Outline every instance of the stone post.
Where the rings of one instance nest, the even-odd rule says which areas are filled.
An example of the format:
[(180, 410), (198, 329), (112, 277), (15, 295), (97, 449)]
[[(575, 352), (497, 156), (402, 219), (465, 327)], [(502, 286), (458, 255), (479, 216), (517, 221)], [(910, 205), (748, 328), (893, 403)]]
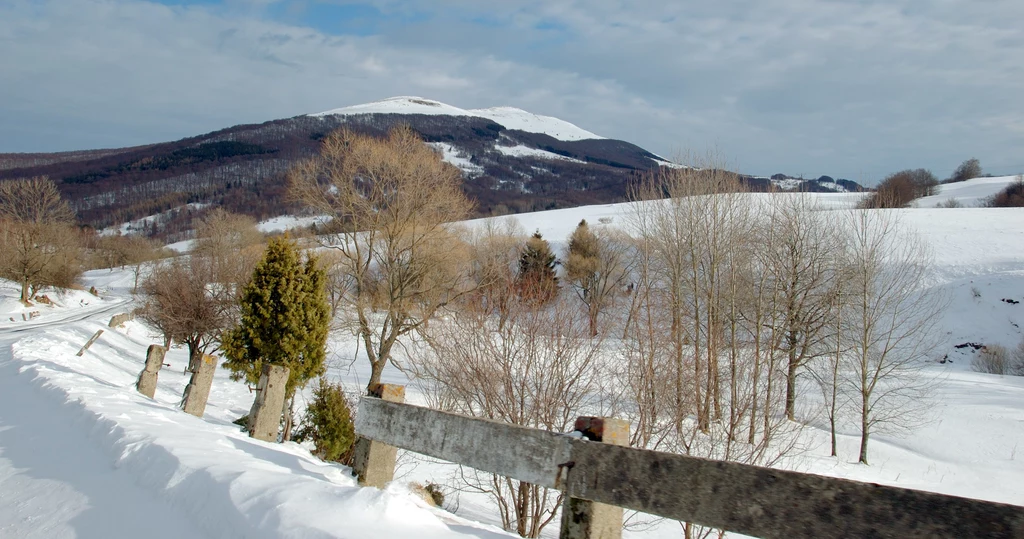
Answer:
[[(621, 539), (623, 509), (619, 507), (566, 496), (563, 504), (560, 539)], [(620, 419), (593, 417), (579, 417), (576, 422), (574, 430), (580, 432), (590, 441), (622, 446), (627, 446), (629, 442), (629, 422)], [(567, 473), (572, 474), (571, 470)]]
[(202, 358), (192, 375), (189, 383), (184, 390), (182, 405), (185, 412), (198, 417), (203, 416), (211, 388), (216, 367), (216, 359), (213, 355), (203, 354)]
[[(353, 460), (353, 470), (361, 486), (371, 486), (383, 489), (394, 477), (397, 454), (397, 448), (380, 442), (360, 437), (356, 439)], [(379, 398), (386, 401), (404, 403), (405, 387), (400, 385), (386, 384), (379, 384), (371, 390), (369, 396)]]
[(128, 321), (132, 320), (135, 316), (131, 313), (120, 313), (113, 316), (108, 323), (108, 327), (115, 328)]
[(162, 366), (165, 356), (166, 350), (163, 346), (157, 345), (150, 345), (147, 351), (147, 355), (144, 369), (141, 372), (137, 381), (136, 388), (142, 394), (152, 399), (155, 395), (155, 391), (158, 377), (158, 373)]
[(264, 364), (262, 368), (255, 399), (249, 414), (248, 429), (250, 437), (269, 442), (277, 441), (286, 394), (286, 387), (290, 372), (289, 368), (283, 366), (268, 364)]

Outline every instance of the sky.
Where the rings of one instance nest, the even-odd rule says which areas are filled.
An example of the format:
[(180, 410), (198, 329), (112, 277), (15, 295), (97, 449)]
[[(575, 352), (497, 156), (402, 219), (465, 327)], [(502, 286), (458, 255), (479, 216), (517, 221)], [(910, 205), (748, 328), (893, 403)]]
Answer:
[(714, 149), (737, 171), (750, 174), (830, 175), (873, 184), (890, 172), (925, 167), (944, 179), (966, 158), (977, 157), (986, 173), (1024, 173), (1024, 3), (1019, 0), (739, 0), (730, 2), (621, 0), (366, 0), (3, 0), (0, 4), (0, 152), (41, 152), (126, 146), (179, 139), (238, 124), (255, 123), (405, 95), (435, 99), (462, 108), (513, 106), (563, 119), (606, 137), (625, 140), (667, 157)]

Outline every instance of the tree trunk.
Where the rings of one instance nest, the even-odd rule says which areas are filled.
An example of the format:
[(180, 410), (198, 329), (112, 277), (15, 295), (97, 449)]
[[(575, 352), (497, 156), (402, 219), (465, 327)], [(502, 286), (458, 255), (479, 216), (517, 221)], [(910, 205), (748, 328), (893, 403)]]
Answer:
[(859, 462), (868, 465), (867, 452), (869, 437), (869, 425), (868, 396), (866, 393), (862, 393), (862, 410), (861, 419), (862, 427)]
[(795, 355), (795, 351), (791, 350), (789, 360), (787, 374), (787, 387), (785, 411), (787, 419), (791, 421), (795, 420), (796, 382), (798, 364)]
[(189, 361), (184, 373), (192, 372), (196, 372), (200, 364), (203, 355), (197, 342), (188, 342), (189, 357)]
[(284, 427), (282, 437), (282, 441), (285, 442), (290, 441), (293, 427), (294, 415), (294, 394), (286, 399), (283, 411), (282, 411), (284, 419)]
[(23, 280), (21, 283), (21, 296), (20, 298), (22, 302), (26, 304), (30, 299), (30, 286), (28, 280)]

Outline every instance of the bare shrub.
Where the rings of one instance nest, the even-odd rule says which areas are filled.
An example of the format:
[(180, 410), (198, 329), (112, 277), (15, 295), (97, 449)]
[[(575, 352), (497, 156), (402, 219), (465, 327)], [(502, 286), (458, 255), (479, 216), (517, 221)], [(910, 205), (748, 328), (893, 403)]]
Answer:
[(0, 259), (0, 276), (19, 283), (21, 287), (20, 299), (24, 302), (30, 301), (40, 289), (49, 286), (64, 288), (72, 286), (81, 274), (83, 266), (82, 240), (74, 226), (74, 214), (60, 195), (54, 183), (46, 177), (35, 177), (31, 179), (0, 181), (0, 251), (3, 255)]
[[(1006, 347), (995, 344), (985, 345), (985, 346), (974, 355), (971, 362), (972, 369), (978, 372), (1001, 375), (1012, 374), (1011, 369), (1011, 356)], [(1017, 352), (1021, 351), (1019, 346)]]
[(897, 208), (904, 207), (916, 198), (933, 195), (936, 191), (938, 182), (932, 173), (925, 169), (908, 169), (891, 174), (881, 181), (873, 194), (864, 199), (861, 203), (861, 208)]
[(1022, 340), (1014, 350), (1010, 357), (1010, 362), (1008, 372), (1009, 374), (1017, 376), (1024, 376), (1024, 340)]
[(1024, 175), (1018, 175), (1013, 182), (987, 200), (986, 205), (990, 207), (1024, 207)]
[[(516, 296), (507, 308), (507, 317), (503, 324), (484, 311), (469, 309), (455, 312), (420, 330), (431, 351), (417, 357), (414, 364), (417, 375), (424, 382), (430, 407), (556, 432), (570, 431), (576, 418), (588, 409), (602, 374), (599, 358), (602, 341), (591, 338), (586, 318), (563, 298), (556, 298), (548, 307), (540, 308)], [(467, 488), (493, 496), (498, 508), (503, 527), (524, 537), (537, 537), (554, 518), (563, 498), (560, 492), (496, 475), (468, 473), (463, 475)]]

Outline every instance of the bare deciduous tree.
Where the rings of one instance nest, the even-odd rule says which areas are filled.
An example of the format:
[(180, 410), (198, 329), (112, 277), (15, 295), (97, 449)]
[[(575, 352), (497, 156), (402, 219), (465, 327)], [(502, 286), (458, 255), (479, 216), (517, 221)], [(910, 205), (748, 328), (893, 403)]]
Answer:
[(844, 301), (843, 330), (850, 352), (851, 384), (860, 418), (861, 439), (859, 461), (868, 464), (868, 444), (872, 433), (885, 430), (905, 429), (912, 424), (925, 403), (924, 396), (928, 386), (918, 372), (935, 341), (933, 333), (945, 299), (925, 287), (930, 251), (920, 238), (902, 229), (895, 213), (877, 211), (852, 211), (847, 214), (847, 274), (849, 281), (848, 301)]
[(340, 263), (349, 279), (349, 303), (354, 311), (354, 330), (364, 345), (372, 369), (368, 387), (378, 384), (385, 365), (392, 360), (392, 351), (399, 340), (414, 331), (457, 296), (465, 292), (466, 250), (447, 224), (466, 218), (472, 205), (461, 190), (462, 177), (458, 169), (446, 163), (408, 127), (394, 128), (384, 140), (339, 129), (324, 139), (319, 156), (301, 162), (288, 174), (292, 195), (316, 211), (333, 217), (340, 231), (324, 238), (324, 244), (341, 254)]
[(74, 226), (74, 214), (62, 199), (54, 183), (45, 177), (35, 177), (31, 179), (0, 181), (0, 249), (5, 254), (0, 259), (0, 276), (21, 283), (21, 301), (28, 303), (40, 288), (47, 286), (66, 287), (71, 286), (80, 274), (82, 265), (81, 240)]
[(164, 333), (166, 346), (173, 340), (187, 345), (190, 359), (186, 371), (192, 371), (207, 351), (219, 341), (222, 332), (232, 325), (234, 313), (237, 309), (235, 298), (215, 282), (215, 270), (210, 260), (204, 257), (193, 256), (176, 259), (155, 269), (142, 283), (143, 304), (139, 310), (139, 317)]
[(815, 358), (828, 353), (835, 303), (833, 298), (836, 275), (834, 262), (840, 242), (831, 214), (817, 210), (812, 199), (806, 194), (776, 196), (768, 224), (774, 236), (770, 246), (757, 250), (763, 255), (764, 267), (773, 282), (765, 283), (778, 293), (776, 305), (777, 316), (773, 317), (773, 330), (779, 333), (781, 349), (786, 361), (786, 416), (794, 421), (797, 396), (797, 380), (803, 367)]
[(611, 306), (617, 295), (625, 291), (634, 259), (630, 257), (628, 237), (617, 230), (604, 228), (592, 231), (584, 219), (570, 237), (567, 256), (564, 265), (567, 279), (586, 308), (591, 335), (596, 336), (598, 332), (598, 317)]
[(248, 216), (230, 213), (218, 207), (206, 214), (196, 227), (196, 241), (192, 251), (193, 256), (203, 257), (210, 263), (214, 281), (239, 293), (249, 280), (256, 265), (263, 255), (263, 236), (256, 227), (256, 221)]

